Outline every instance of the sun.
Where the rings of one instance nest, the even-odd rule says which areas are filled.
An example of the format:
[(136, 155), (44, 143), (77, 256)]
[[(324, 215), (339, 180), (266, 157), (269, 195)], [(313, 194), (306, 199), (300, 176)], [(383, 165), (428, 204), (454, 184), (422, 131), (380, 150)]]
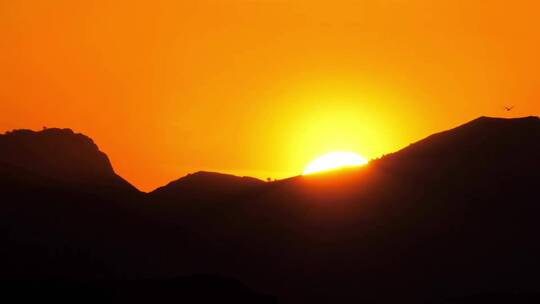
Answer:
[(347, 167), (352, 167), (364, 165), (368, 163), (368, 160), (364, 157), (357, 154), (353, 152), (346, 152), (339, 151), (326, 154), (310, 162), (306, 167), (302, 175), (304, 175)]

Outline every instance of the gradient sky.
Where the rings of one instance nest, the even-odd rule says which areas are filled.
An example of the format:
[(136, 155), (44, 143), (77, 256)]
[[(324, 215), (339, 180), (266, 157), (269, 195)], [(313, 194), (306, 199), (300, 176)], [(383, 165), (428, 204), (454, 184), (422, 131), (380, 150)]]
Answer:
[[(351, 150), (370, 158), (397, 150), (434, 132), (450, 128), (479, 116), (515, 116), (540, 115), (540, 4), (536, 1), (421, 1), (417, 0), (327, 1), (244, 0), (144, 1), (2, 0), (0, 6), (0, 132), (18, 128), (68, 127), (88, 135), (108, 154), (117, 172), (143, 190), (150, 190), (193, 171), (206, 170), (261, 177), (280, 178), (299, 174), (310, 160), (327, 152), (338, 150)], [(505, 113), (503, 105), (515, 105), (513, 112)]]

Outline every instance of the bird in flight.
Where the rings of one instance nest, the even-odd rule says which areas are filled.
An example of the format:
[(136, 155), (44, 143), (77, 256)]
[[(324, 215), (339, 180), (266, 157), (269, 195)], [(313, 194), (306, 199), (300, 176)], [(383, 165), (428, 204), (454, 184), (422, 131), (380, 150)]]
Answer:
[(515, 107), (513, 106), (509, 106), (511, 107), (504, 106), (504, 107), (506, 111), (510, 111)]

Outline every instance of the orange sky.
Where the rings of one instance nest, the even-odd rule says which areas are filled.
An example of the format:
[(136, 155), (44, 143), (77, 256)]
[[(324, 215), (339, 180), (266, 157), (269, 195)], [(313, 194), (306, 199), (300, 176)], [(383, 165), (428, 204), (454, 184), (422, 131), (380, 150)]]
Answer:
[(418, 1), (413, 0), (333, 1), (256, 0), (132, 1), (17, 0), (0, 2), (0, 132), (17, 128), (68, 127), (91, 136), (109, 156), (117, 172), (143, 190), (149, 190), (193, 171), (209, 170), (261, 177), (284, 177), (299, 174), (310, 160), (332, 150), (353, 150), (369, 158), (394, 151), (431, 133), (452, 127), (481, 115), (508, 116), (502, 109), (503, 105), (516, 105), (510, 116), (540, 115), (540, 4), (536, 1)]

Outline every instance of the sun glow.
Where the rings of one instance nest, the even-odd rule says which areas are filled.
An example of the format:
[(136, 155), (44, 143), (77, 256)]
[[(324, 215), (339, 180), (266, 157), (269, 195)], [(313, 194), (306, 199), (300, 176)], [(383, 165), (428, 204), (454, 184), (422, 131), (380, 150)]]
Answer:
[(307, 165), (302, 175), (305, 175), (325, 171), (343, 168), (348, 167), (352, 167), (364, 165), (368, 163), (367, 159), (355, 153), (351, 152), (331, 152), (320, 157), (314, 160)]

